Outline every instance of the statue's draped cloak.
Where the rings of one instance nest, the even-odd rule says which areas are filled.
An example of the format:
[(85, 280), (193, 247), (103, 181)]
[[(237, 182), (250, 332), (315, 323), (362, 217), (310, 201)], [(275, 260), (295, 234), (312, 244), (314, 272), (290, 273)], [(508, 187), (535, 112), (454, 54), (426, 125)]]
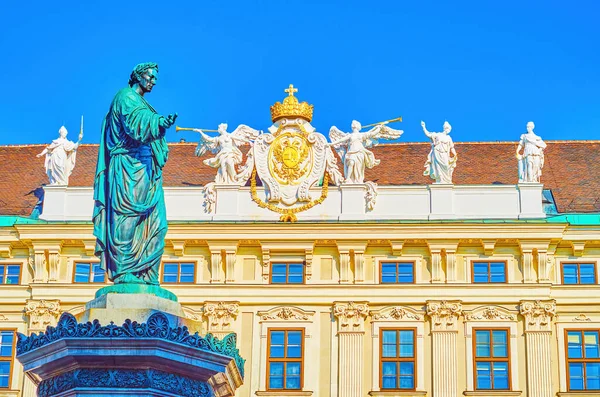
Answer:
[(158, 271), (164, 248), (164, 240), (167, 230), (167, 224), (164, 200), (162, 170), (168, 158), (168, 147), (164, 138), (165, 131), (160, 125), (160, 117), (147, 101), (133, 89), (128, 87), (117, 92), (103, 123), (94, 186), (94, 235), (97, 239), (95, 253), (101, 260), (102, 267), (107, 271), (110, 280), (116, 280), (121, 276), (131, 274), (146, 282), (158, 284)]

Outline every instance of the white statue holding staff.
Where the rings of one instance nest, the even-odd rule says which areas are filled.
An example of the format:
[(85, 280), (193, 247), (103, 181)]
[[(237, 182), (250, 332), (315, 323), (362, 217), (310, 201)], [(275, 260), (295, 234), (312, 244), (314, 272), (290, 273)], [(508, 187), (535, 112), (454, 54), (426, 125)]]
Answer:
[(344, 165), (344, 171), (345, 183), (352, 184), (360, 184), (364, 183), (365, 168), (372, 168), (380, 163), (380, 160), (376, 159), (373, 153), (368, 149), (378, 144), (380, 139), (393, 140), (399, 138), (403, 133), (403, 131), (393, 129), (385, 125), (387, 122), (380, 123), (368, 131), (364, 132), (360, 132), (362, 125), (354, 119), (351, 124), (352, 133), (345, 133), (334, 126), (332, 126), (329, 133), (329, 137), (331, 141), (330, 146), (333, 146), (340, 157)]
[(516, 152), (516, 156), (518, 160), (518, 172), (519, 182), (528, 182), (539, 183), (542, 173), (542, 169), (544, 165), (544, 150), (546, 147), (546, 143), (538, 136), (534, 133), (535, 124), (531, 121), (527, 123), (527, 133), (521, 135), (519, 143)]
[(425, 168), (423, 175), (428, 175), (435, 180), (435, 183), (452, 184), (452, 175), (457, 163), (457, 156), (452, 139), (449, 135), (452, 126), (446, 121), (443, 126), (443, 132), (429, 132), (426, 128), (425, 122), (421, 121), (421, 125), (425, 134), (432, 142), (430, 151), (426, 162), (424, 166)]
[(234, 185), (239, 184), (237, 167), (243, 160), (242, 153), (238, 147), (246, 144), (250, 144), (263, 132), (253, 129), (246, 125), (240, 125), (231, 133), (227, 132), (228, 124), (219, 124), (217, 132), (220, 134), (215, 137), (211, 137), (207, 135), (200, 129), (191, 129), (194, 131), (200, 133), (200, 141), (195, 151), (196, 156), (203, 156), (208, 150), (216, 156), (202, 161), (207, 165), (214, 168), (218, 168), (218, 172), (215, 180), (216, 184)]
[(45, 155), (45, 167), (49, 180), (50, 185), (68, 185), (69, 178), (74, 168), (76, 160), (76, 151), (83, 138), (83, 116), (82, 116), (80, 133), (77, 142), (75, 143), (66, 139), (68, 133), (67, 129), (63, 126), (59, 129), (59, 137), (53, 141), (50, 145), (46, 146), (42, 152), (37, 155), (38, 158)]

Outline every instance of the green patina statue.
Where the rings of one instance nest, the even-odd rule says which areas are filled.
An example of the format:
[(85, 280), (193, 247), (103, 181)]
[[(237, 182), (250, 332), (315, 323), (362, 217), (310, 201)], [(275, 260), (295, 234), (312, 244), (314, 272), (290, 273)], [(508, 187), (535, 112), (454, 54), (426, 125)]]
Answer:
[(95, 253), (101, 260), (102, 267), (106, 270), (110, 279), (125, 293), (125, 284), (133, 285), (131, 289), (136, 291), (135, 284), (159, 285), (159, 268), (164, 248), (164, 241), (167, 231), (166, 213), (164, 199), (162, 170), (168, 158), (168, 148), (165, 138), (166, 130), (174, 125), (177, 115), (160, 116), (144, 97), (157, 83), (158, 65), (154, 63), (144, 63), (136, 66), (131, 74), (128, 87), (121, 89), (114, 98), (103, 123), (94, 186), (94, 235), (97, 239)]

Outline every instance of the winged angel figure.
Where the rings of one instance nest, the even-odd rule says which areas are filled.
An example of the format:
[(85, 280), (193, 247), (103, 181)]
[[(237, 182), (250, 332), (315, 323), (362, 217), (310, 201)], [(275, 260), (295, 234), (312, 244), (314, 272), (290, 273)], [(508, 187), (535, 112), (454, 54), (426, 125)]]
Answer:
[(379, 124), (368, 131), (360, 133), (362, 126), (358, 121), (353, 120), (351, 124), (352, 133), (345, 133), (334, 126), (332, 126), (329, 133), (330, 143), (334, 148), (342, 160), (344, 168), (345, 183), (352, 184), (360, 184), (364, 183), (364, 179), (365, 167), (372, 168), (380, 163), (380, 160), (376, 159), (373, 153), (368, 149), (378, 144), (380, 139), (392, 140), (398, 138), (403, 134), (403, 130), (395, 130), (383, 124)]
[(215, 184), (236, 185), (240, 183), (236, 168), (243, 160), (242, 153), (238, 147), (246, 144), (250, 144), (263, 132), (253, 129), (246, 125), (240, 125), (231, 133), (226, 132), (228, 125), (223, 123), (218, 126), (218, 131), (219, 135), (215, 137), (211, 137), (207, 135), (200, 129), (193, 129), (200, 134), (200, 139), (195, 152), (196, 156), (203, 156), (208, 150), (216, 156), (202, 161), (207, 165), (214, 168), (218, 168), (218, 172), (215, 179)]

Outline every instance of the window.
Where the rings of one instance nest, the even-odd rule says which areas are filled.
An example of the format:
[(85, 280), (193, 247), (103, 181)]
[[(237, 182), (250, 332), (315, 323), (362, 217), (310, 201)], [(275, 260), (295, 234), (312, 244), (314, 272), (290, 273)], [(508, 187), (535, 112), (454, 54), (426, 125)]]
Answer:
[(304, 263), (271, 263), (271, 284), (304, 284)]
[(567, 369), (568, 391), (600, 391), (600, 361), (599, 330), (566, 330), (567, 346)]
[(509, 356), (509, 331), (506, 329), (474, 329), (475, 336), (474, 341), (475, 390), (509, 390), (510, 369)]
[(416, 361), (415, 346), (415, 339), (416, 329), (381, 329), (380, 362), (380, 388), (387, 390), (415, 390), (416, 381), (415, 376)]
[(567, 285), (584, 284), (596, 284), (596, 267), (595, 263), (562, 263), (562, 283)]
[(269, 329), (268, 333), (267, 360), (267, 390), (300, 390), (303, 385), (303, 351), (304, 329)]
[(12, 368), (13, 358), (13, 354), (15, 342), (15, 335), (14, 331), (2, 330), (0, 333), (0, 388), (10, 388), (10, 384)]
[(190, 284), (195, 283), (195, 267), (196, 267), (194, 262), (169, 262), (163, 264), (162, 282), (167, 283)]
[(506, 271), (507, 266), (506, 262), (472, 262), (472, 283), (507, 283), (507, 276)]
[(2, 264), (0, 267), (0, 284), (12, 285), (19, 284), (20, 282), (21, 265), (17, 264)]
[(89, 262), (85, 263), (79, 262), (75, 264), (74, 283), (104, 283), (105, 281), (106, 275), (105, 271), (101, 268), (100, 263), (96, 262)]
[(401, 283), (415, 283), (415, 262), (381, 262), (380, 268), (381, 272), (380, 282), (385, 284), (390, 283), (394, 284)]

